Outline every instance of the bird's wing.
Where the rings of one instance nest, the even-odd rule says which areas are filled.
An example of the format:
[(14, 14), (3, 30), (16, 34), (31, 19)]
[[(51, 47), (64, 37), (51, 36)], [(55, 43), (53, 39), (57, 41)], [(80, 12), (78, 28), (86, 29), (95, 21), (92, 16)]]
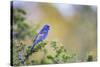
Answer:
[(40, 40), (43, 39), (44, 34), (39, 34), (36, 39), (36, 40)]
[(32, 49), (37, 43), (38, 43), (43, 40), (43, 35), (45, 34), (39, 34), (35, 40), (34, 41)]

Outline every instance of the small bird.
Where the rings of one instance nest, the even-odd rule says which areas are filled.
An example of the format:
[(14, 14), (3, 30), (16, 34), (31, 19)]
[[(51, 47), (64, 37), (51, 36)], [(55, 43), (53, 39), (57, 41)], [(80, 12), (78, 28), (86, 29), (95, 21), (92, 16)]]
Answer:
[(46, 39), (46, 38), (48, 34), (48, 32), (50, 28), (50, 26), (46, 24), (45, 26), (44, 24), (44, 26), (36, 36), (36, 39), (35, 37), (34, 42), (31, 48), (31, 52), (33, 50), (34, 46), (45, 39)]

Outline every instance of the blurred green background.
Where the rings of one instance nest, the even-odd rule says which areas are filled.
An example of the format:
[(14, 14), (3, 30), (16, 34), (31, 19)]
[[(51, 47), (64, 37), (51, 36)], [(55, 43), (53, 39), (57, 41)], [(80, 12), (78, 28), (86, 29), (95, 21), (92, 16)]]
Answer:
[[(91, 61), (96, 61), (97, 59), (97, 7), (94, 5), (74, 5), (62, 3), (44, 3), (32, 2), (14, 1), (13, 4), (13, 40), (14, 38), (13, 42), (17, 45), (20, 43), (25, 44), (31, 46), (33, 42), (34, 38), (36, 35), (40, 30), (43, 26), (45, 24), (51, 25), (50, 26), (50, 30), (48, 36), (45, 41), (48, 44), (45, 46), (46, 50), (49, 50), (50, 55), (52, 54), (52, 50), (54, 50), (50, 47), (50, 43), (54, 42), (58, 42), (57, 43), (58, 48), (60, 45), (61, 44), (68, 53), (69, 51), (68, 56), (71, 52), (71, 54), (75, 54), (75, 57), (69, 62), (74, 62)], [(37, 58), (41, 57), (41, 50), (40, 53), (35, 56), (31, 56)], [(53, 54), (55, 54), (54, 52)], [(60, 61), (59, 63), (61, 63)], [(15, 63), (15, 60), (14, 61)]]

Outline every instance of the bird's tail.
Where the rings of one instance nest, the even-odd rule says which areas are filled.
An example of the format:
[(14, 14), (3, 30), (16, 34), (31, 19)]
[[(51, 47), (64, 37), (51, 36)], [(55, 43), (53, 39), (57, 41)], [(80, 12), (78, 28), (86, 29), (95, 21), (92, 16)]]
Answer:
[(36, 44), (34, 42), (31, 48), (31, 51), (33, 51), (34, 47)]

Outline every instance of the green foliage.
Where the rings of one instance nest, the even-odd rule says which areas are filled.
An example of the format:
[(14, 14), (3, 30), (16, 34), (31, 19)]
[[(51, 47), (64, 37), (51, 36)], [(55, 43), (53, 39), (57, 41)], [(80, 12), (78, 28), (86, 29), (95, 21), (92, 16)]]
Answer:
[[(34, 29), (30, 27), (28, 23), (29, 22), (26, 22), (25, 18), (26, 12), (25, 11), (21, 9), (13, 8), (13, 21), (12, 30), (14, 31), (10, 32), (13, 34), (13, 49), (12, 47), (13, 53), (13, 65), (18, 66), (19, 65), (23, 65), (19, 59), (18, 57), (18, 53), (22, 51), (22, 49), (24, 49), (23, 58), (25, 59), (28, 53), (29, 55), (30, 51), (30, 47), (32, 46), (27, 46), (27, 45), (20, 42), (20, 41), (24, 41), (25, 38), (28, 37), (31, 39), (32, 39), (32, 34), (34, 34), (35, 37), (36, 33), (36, 30), (35, 29), (37, 29), (37, 27)], [(30, 31), (33, 30), (35, 31), (34, 32)]]
[[(21, 65), (23, 65), (19, 59), (18, 61), (18, 52), (20, 52), (24, 47), (24, 53), (23, 58), (24, 56), (25, 64), (24, 65), (40, 64), (48, 64), (60, 63), (64, 63), (69, 62), (69, 60), (74, 58), (73, 54), (71, 54), (67, 53), (63, 46), (59, 47), (60, 48), (55, 49), (55, 47), (53, 47), (56, 54), (54, 56), (51, 54), (48, 55), (47, 52), (48, 54), (48, 49), (44, 47), (48, 45), (48, 42), (46, 41), (44, 41), (36, 45), (33, 52), (30, 51), (31, 46), (20, 43), (19, 46), (14, 46), (14, 49), (12, 49), (17, 51), (14, 51), (14, 57), (12, 58), (16, 59), (14, 61), (14, 65), (18, 65), (16, 66)], [(40, 51), (44, 53), (44, 54), (42, 58), (41, 60), (40, 58), (40, 63), (36, 60), (32, 59), (33, 60), (29, 61), (31, 56), (33, 55), (31, 54), (36, 54), (34, 53), (38, 52)], [(53, 43), (50, 43), (50, 45), (53, 45)], [(57, 44), (54, 45), (57, 46)]]
[(57, 42), (52, 41), (54, 42), (51, 42), (52, 47), (53, 47), (56, 52), (56, 54), (54, 58), (55, 59), (54, 62), (57, 63), (64, 63), (68, 61), (72, 58), (74, 58), (72, 56), (74, 55), (67, 54), (66, 49), (65, 51), (64, 46), (62, 46), (58, 47), (56, 43)]
[(41, 64), (53, 64), (53, 61), (51, 59), (45, 58), (41, 61)]
[(22, 65), (21, 61), (19, 60), (18, 55), (19, 52), (22, 51), (25, 46), (24, 44), (20, 43), (16, 45), (17, 42), (14, 41), (13, 44), (13, 65), (18, 66), (18, 65)]
[[(26, 20), (25, 20), (26, 18), (25, 18), (26, 12), (23, 10), (22, 9), (13, 9), (13, 33), (15, 33), (14, 38), (16, 38), (16, 39), (25, 39), (28, 36), (28, 37), (32, 37), (34, 33), (34, 36), (36, 35), (36, 30), (35, 29), (37, 29), (37, 27), (33, 29), (32, 27), (29, 26), (28, 22), (26, 22)], [(39, 27), (38, 27), (39, 28)]]
[(41, 42), (34, 47), (34, 51), (37, 51), (43, 48), (47, 43), (45, 42)]
[(52, 43), (51, 41), (51, 46), (55, 49), (59, 48), (56, 46), (56, 42), (54, 40)]
[(87, 61), (90, 61), (88, 62), (93, 61), (93, 56), (91, 55), (89, 55), (87, 59)]
[(50, 55), (48, 55), (47, 58), (50, 59), (55, 59)]

